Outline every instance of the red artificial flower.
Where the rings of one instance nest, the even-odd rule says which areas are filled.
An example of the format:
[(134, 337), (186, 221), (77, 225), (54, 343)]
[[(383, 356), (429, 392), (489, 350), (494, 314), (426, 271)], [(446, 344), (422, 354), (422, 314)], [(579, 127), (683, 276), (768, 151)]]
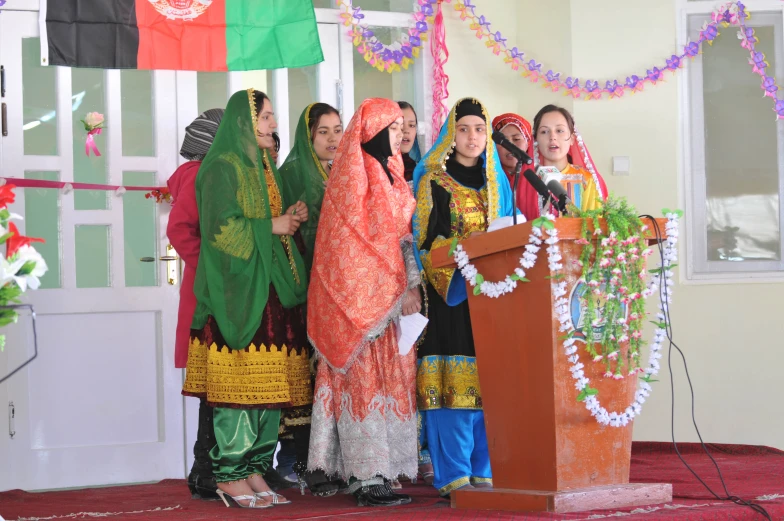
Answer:
[(12, 221), (9, 225), (9, 231), (12, 235), (7, 240), (7, 249), (6, 258), (10, 258), (23, 246), (31, 244), (33, 242), (45, 243), (44, 239), (27, 237), (20, 234), (15, 224)]
[(14, 191), (15, 185), (7, 184), (0, 187), (0, 208), (6, 207), (11, 204), (15, 201), (15, 195)]
[(172, 202), (172, 196), (168, 188), (162, 188), (153, 190), (145, 195), (145, 198), (149, 199), (154, 198), (158, 204), (164, 201), (168, 202)]

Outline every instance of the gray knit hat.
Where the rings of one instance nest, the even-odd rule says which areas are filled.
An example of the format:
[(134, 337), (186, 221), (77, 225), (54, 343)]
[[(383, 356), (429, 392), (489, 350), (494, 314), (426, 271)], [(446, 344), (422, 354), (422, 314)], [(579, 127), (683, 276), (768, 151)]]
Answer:
[(186, 129), (186, 134), (179, 154), (187, 160), (203, 160), (214, 140), (220, 123), (224, 113), (224, 109), (209, 109), (195, 119)]

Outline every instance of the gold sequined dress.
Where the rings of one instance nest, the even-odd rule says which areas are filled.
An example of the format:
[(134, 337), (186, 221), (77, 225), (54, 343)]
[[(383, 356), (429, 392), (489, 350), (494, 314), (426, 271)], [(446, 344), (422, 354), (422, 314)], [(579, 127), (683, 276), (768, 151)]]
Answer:
[[(447, 305), (455, 269), (434, 269), (430, 263), (429, 253), (422, 256), (429, 307), (430, 322), (423, 340), (418, 349), (417, 404), (420, 411), (444, 408), (482, 410), (482, 403), (467, 299), (456, 305)], [(487, 193), (482, 173), (482, 162), (472, 168), (463, 167), (451, 159), (447, 161), (448, 172), (429, 174), (420, 184), (419, 190), (430, 190), (431, 197), (418, 197), (418, 201), (433, 200), (425, 241), (420, 249), (428, 251), (450, 243), (453, 237), (464, 239), (474, 232), (487, 230)]]

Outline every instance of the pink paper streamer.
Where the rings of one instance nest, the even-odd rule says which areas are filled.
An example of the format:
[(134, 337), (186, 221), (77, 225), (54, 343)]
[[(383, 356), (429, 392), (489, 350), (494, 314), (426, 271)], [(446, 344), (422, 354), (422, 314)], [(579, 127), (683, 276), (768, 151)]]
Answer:
[(89, 157), (91, 151), (100, 158), (101, 154), (94, 140), (94, 135), (99, 135), (103, 132), (101, 128), (96, 128), (89, 131), (87, 137), (85, 144), (85, 154)]
[(432, 139), (432, 142), (436, 142), (443, 123), (448, 113), (448, 108), (445, 103), (449, 95), (448, 89), (449, 77), (444, 71), (444, 66), (448, 59), (449, 53), (446, 44), (445, 28), (443, 21), (442, 7), (441, 2), (438, 2), (431, 38), (431, 53), (434, 63), (433, 81), (434, 79), (433, 94)]
[[(114, 191), (121, 187), (120, 185), (107, 185), (88, 183), (77, 183), (79, 182), (69, 183), (56, 181), (29, 179), (9, 177), (2, 177), (6, 182), (20, 188), (33, 188), (56, 189), (60, 189), (64, 188), (66, 184), (70, 184), (74, 190), (95, 190)], [(121, 186), (128, 191), (139, 191), (150, 192), (154, 190), (163, 190), (163, 187)]]

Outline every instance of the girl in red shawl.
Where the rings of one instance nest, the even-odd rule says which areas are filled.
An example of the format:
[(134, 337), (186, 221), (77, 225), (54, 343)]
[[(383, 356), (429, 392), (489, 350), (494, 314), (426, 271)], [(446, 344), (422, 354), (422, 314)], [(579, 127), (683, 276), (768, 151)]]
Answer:
[[(515, 146), (524, 151), (532, 158), (534, 141), (532, 137), (532, 125), (524, 118), (514, 113), (508, 113), (495, 117), (492, 122), (493, 130), (502, 132)], [(529, 220), (535, 219), (538, 215), (538, 193), (522, 178), (518, 186), (518, 191), (516, 204), (521, 213)], [(517, 160), (514, 155), (502, 148), (498, 149), (501, 165), (513, 187), (514, 170)]]
[(308, 335), (319, 356), (313, 410), (308, 467), (339, 475), (347, 481), (360, 506), (392, 506), (410, 502), (410, 497), (394, 494), (389, 483), (400, 475), (415, 477), (417, 470), (417, 438), (415, 387), (415, 350), (399, 353), (395, 320), (401, 314), (414, 314), (421, 308), (418, 286), (420, 278), (413, 252), (411, 221), (416, 203), (405, 180), (400, 148), (403, 120), (401, 110), (394, 101), (374, 98), (365, 100), (356, 111), (341, 140), (325, 192), (317, 234), (308, 297)]
[[(224, 113), (224, 109), (209, 109), (199, 116), (187, 127), (180, 154), (187, 162), (183, 164), (172, 174), (167, 183), (174, 200), (167, 227), (167, 237), (185, 264), (181, 285), (175, 346), (175, 368), (185, 368), (187, 364), (190, 328), (197, 302), (193, 289), (201, 242), (195, 183), (198, 170), (214, 139)], [(206, 398), (200, 402), (197, 440), (194, 446), (194, 462), (187, 481), (193, 497), (205, 499), (217, 499), (217, 487), (212, 469), (212, 463), (208, 454), (214, 443), (214, 433), (212, 427), (212, 408), (207, 405)]]

